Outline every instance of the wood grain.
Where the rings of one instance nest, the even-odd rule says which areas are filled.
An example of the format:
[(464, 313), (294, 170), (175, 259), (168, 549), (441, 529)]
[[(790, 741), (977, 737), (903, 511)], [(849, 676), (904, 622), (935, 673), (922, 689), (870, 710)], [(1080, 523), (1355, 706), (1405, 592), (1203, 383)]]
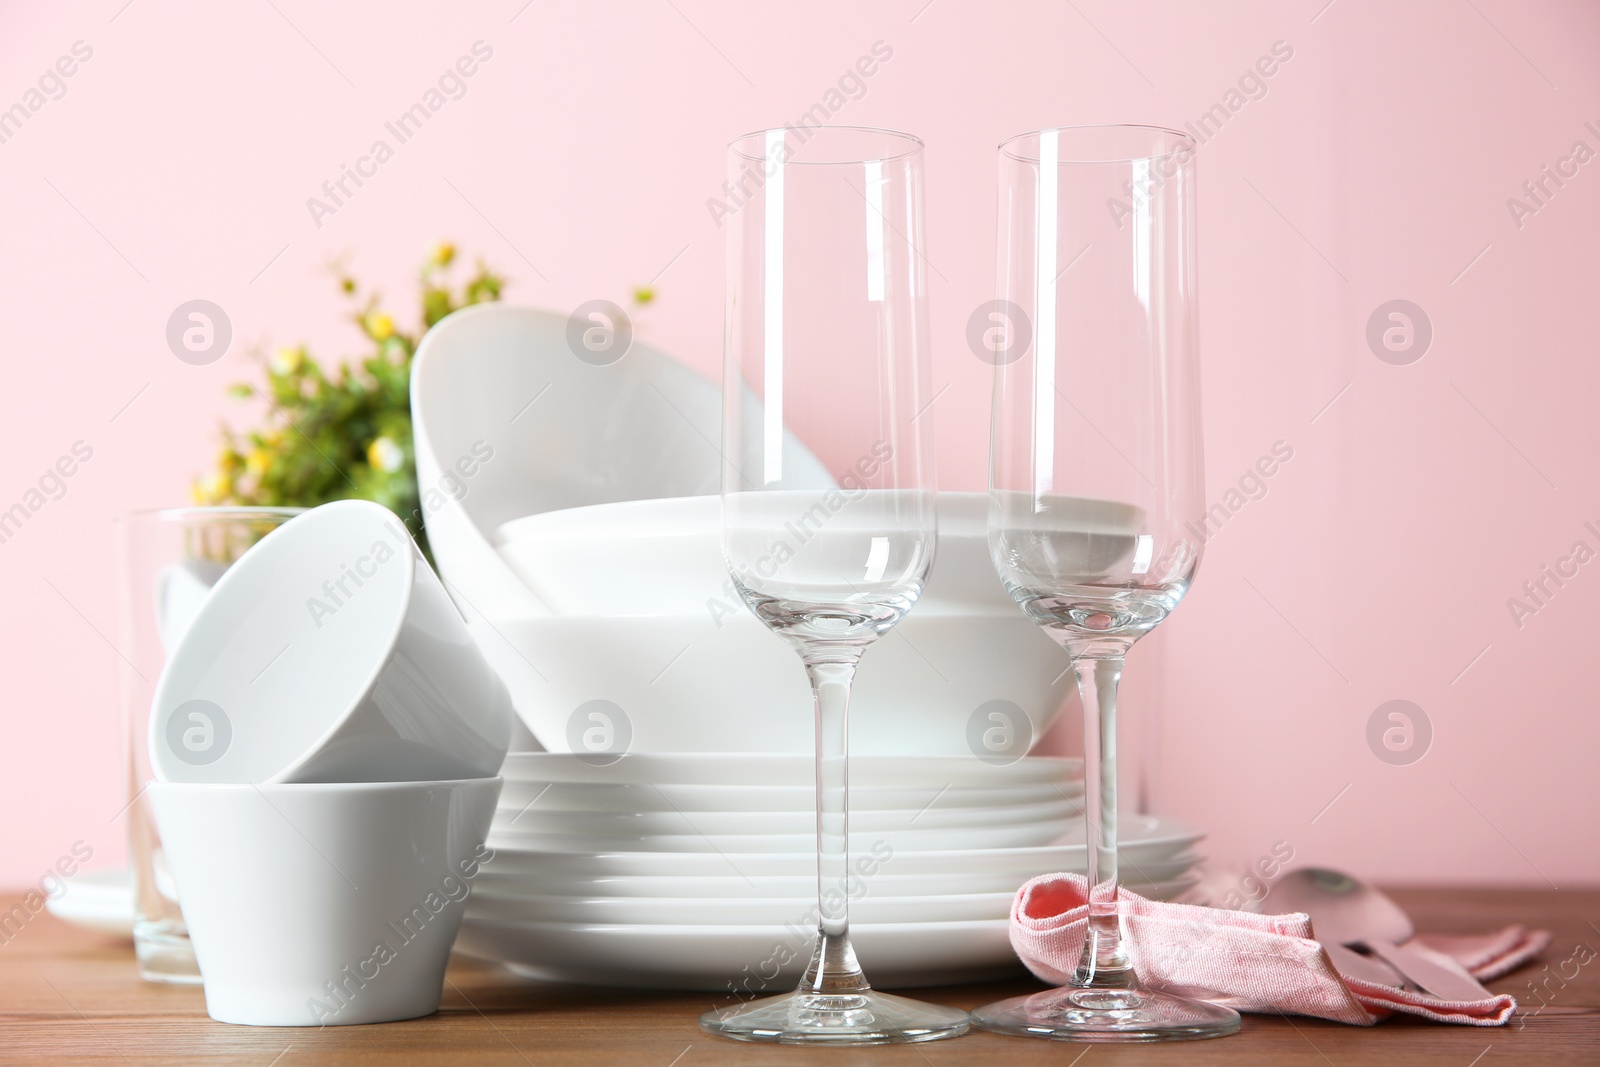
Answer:
[[(815, 1050), (745, 1045), (711, 1037), (697, 1029), (697, 1015), (711, 1004), (711, 995), (607, 991), (523, 981), (499, 969), (460, 959), (451, 965), (441, 1013), (427, 1019), (375, 1026), (310, 1029), (250, 1028), (217, 1024), (205, 1015), (200, 989), (147, 985), (136, 978), (130, 945), (72, 928), (43, 913), (0, 948), (0, 1064), (234, 1064), (270, 1067), (469, 1064), (546, 1067), (565, 1064), (652, 1067), (712, 1067), (716, 1065), (882, 1064), (912, 1067), (1176, 1065), (1427, 1065), (1439, 1067), (1496, 1067), (1509, 1063), (1591, 1067), (1600, 1064), (1600, 957), (1549, 979), (1543, 1003), (1529, 994), (1529, 983), (1556, 973), (1581, 942), (1580, 960), (1600, 949), (1600, 891), (1414, 890), (1394, 892), (1424, 931), (1471, 933), (1515, 921), (1553, 929), (1556, 940), (1542, 961), (1489, 985), (1519, 997), (1524, 1011), (1504, 1028), (1445, 1027), (1401, 1018), (1365, 1030), (1304, 1018), (1246, 1016), (1242, 1034), (1208, 1042), (1132, 1047), (1072, 1045), (975, 1035), (951, 1041), (898, 1048)], [(1037, 986), (1020, 980), (1009, 984), (921, 991), (926, 998), (967, 1008)]]

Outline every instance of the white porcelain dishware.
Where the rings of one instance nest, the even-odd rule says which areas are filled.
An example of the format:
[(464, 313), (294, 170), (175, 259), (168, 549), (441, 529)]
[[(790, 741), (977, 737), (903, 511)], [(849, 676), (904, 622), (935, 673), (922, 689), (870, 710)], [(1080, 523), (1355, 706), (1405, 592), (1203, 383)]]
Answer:
[(444, 780), (495, 775), (509, 745), (513, 715), (508, 692), (467, 633), (462, 616), (396, 516), (378, 504), (349, 499), (313, 509), (271, 532), (239, 559), (217, 583), (168, 661), (154, 693), (148, 741), (156, 777), (181, 782), (335, 782)]
[[(814, 875), (751, 875), (736, 873), (725, 865), (721, 873), (628, 876), (538, 869), (536, 865), (520, 870), (500, 867), (507, 855), (497, 851), (496, 860), (487, 866), (475, 890), (485, 896), (506, 897), (538, 896), (603, 897), (690, 897), (708, 899), (765, 899), (771, 897), (804, 897), (813, 887)], [(1051, 848), (1040, 848), (1036, 863), (1020, 869), (989, 869), (963, 858), (953, 858), (946, 869), (936, 874), (900, 874), (892, 861), (884, 864), (871, 876), (868, 892), (904, 896), (1011, 892), (1035, 874), (1082, 869), (1082, 852), (1050, 862)], [(1130, 885), (1158, 885), (1192, 877), (1202, 857), (1184, 852), (1140, 864), (1140, 877), (1130, 880)]]
[(413, 1018), (437, 1011), (447, 961), (471, 886), (489, 852), (483, 846), (500, 786), (498, 777), (440, 782), (240, 784), (152, 782), (149, 794), (174, 872), (183, 887), (183, 910), (203, 979), (208, 1013), (220, 1022), (268, 1026), (348, 1025)]
[[(699, 834), (715, 841), (730, 835), (750, 835), (777, 838), (801, 837), (809, 841), (814, 834), (815, 815), (799, 811), (695, 811), (687, 809), (641, 813), (547, 811), (535, 805), (517, 806), (503, 804), (496, 813), (496, 833), (572, 834), (603, 839), (679, 834)], [(930, 804), (921, 809), (852, 811), (852, 833), (927, 831), (968, 831), (978, 833), (1048, 824), (1059, 832), (1067, 830), (1066, 820), (1080, 813), (1081, 805), (1076, 799), (1059, 797), (1030, 805), (941, 808)]]
[[(721, 556), (721, 501), (716, 496), (628, 501), (536, 514), (505, 524), (498, 530), (499, 553), (516, 577), (557, 615), (502, 624), (499, 635), (519, 647), (544, 680), (518, 707), (545, 749), (575, 751), (568, 724), (576, 708), (589, 700), (606, 699), (628, 715), (631, 752), (703, 751), (802, 752), (810, 742), (806, 689), (796, 685), (794, 657), (745, 607), (734, 592)], [(1003, 705), (1017, 732), (1012, 742), (1019, 755), (1050, 726), (1070, 692), (1070, 676), (1062, 676), (1058, 649), (1018, 612), (988, 562), (984, 494), (940, 493), (938, 499), (939, 560), (916, 607), (859, 667), (852, 702), (852, 753), (971, 755), (970, 720), (987, 703)], [(758, 718), (747, 714), (752, 703), (771, 710)]]
[[(793, 812), (810, 815), (814, 801), (813, 786), (741, 786), (649, 784), (559, 783), (508, 778), (501, 800), (502, 809), (595, 813), (712, 812)], [(863, 811), (986, 809), (1082, 797), (1081, 779), (1010, 786), (853, 786), (853, 809)]]
[[(800, 910), (787, 925), (655, 925), (472, 921), (464, 924), (456, 948), (464, 954), (502, 963), (520, 975), (543, 980), (600, 986), (713, 991), (744, 999), (793, 987), (809, 961), (815, 930), (814, 912)], [(1006, 919), (940, 923), (852, 924), (852, 938), (861, 963), (885, 987), (911, 988), (986, 981), (1026, 975), (1010, 945)]]
[[(529, 659), (537, 659), (541, 645), (507, 635), (507, 625), (550, 615), (549, 609), (511, 573), (490, 540), (503, 522), (536, 513), (623, 500), (717, 492), (720, 458), (716, 447), (721, 405), (718, 387), (696, 372), (633, 338), (621, 308), (612, 310), (614, 347), (596, 353), (580, 342), (591, 316), (495, 303), (462, 308), (433, 326), (419, 344), (412, 366), (411, 391), (414, 440), (422, 509), (435, 558), (481, 647), (510, 687), (514, 704), (526, 718), (529, 704), (541, 698), (543, 680)], [(794, 476), (824, 487), (830, 476), (798, 439), (784, 432), (784, 458)]]
[[(814, 854), (814, 834), (733, 834), (711, 835), (695, 833), (602, 837), (597, 835), (517, 832), (497, 829), (490, 834), (490, 845), (533, 851), (594, 853), (620, 849), (635, 853), (708, 854), (712, 855), (753, 853), (762, 850), (772, 853), (792, 852), (803, 855)], [(1042, 847), (1065, 832), (1069, 818), (1064, 816), (1057, 821), (1020, 826), (937, 830), (863, 831), (857, 838), (862, 842), (880, 843), (898, 851), (924, 851), (939, 848), (961, 849), (1027, 847)]]
[[(753, 878), (764, 875), (815, 878), (815, 858), (801, 851), (738, 852), (703, 848), (699, 852), (637, 851), (613, 847), (593, 850), (565, 849), (561, 840), (553, 840), (540, 849), (502, 841), (485, 872), (511, 877), (538, 875), (566, 877), (696, 877), (709, 875)], [(991, 844), (968, 848), (935, 848), (892, 851), (892, 857), (878, 864), (894, 874), (936, 878), (955, 872), (976, 870), (1022, 873), (1025, 877), (1056, 871), (1083, 871), (1087, 863), (1081, 826), (1074, 826), (1054, 845), (1002, 847)], [(1146, 877), (1135, 866), (1180, 856), (1199, 841), (1203, 835), (1170, 819), (1124, 813), (1118, 856), (1137, 879)]]
[[(549, 922), (695, 925), (712, 924), (737, 925), (779, 925), (792, 916), (803, 914), (816, 903), (804, 895), (755, 899), (719, 898), (697, 899), (678, 897), (656, 898), (623, 897), (619, 898), (547, 896), (508, 897), (483, 895), (473, 900), (467, 909), (474, 918), (490, 921), (545, 921)], [(862, 922), (944, 922), (1007, 917), (1013, 893), (1003, 891), (978, 894), (955, 894), (894, 897), (870, 894), (852, 902), (852, 914)]]
[[(506, 757), (502, 771), (509, 781), (569, 784), (723, 787), (791, 786), (814, 790), (814, 767), (810, 754), (706, 752), (681, 751), (670, 753), (631, 753), (613, 761), (588, 760), (576, 754), (551, 752), (511, 753)], [(1082, 761), (1076, 758), (1031, 756), (994, 764), (966, 753), (958, 756), (852, 756), (852, 789), (885, 787), (930, 789), (935, 793), (944, 788), (1021, 786), (1081, 780)]]
[(45, 907), (56, 917), (85, 929), (131, 939), (135, 929), (134, 876), (130, 868), (109, 869), (83, 872), (65, 882), (61, 894), (47, 897)]
[[(680, 895), (662, 897), (498, 894), (488, 891), (475, 892), (466, 912), (472, 921), (493, 921), (700, 925), (780, 925), (815, 904), (802, 893), (797, 894), (698, 898)], [(1008, 918), (1015, 898), (1016, 885), (1003, 889), (970, 893), (919, 893), (895, 897), (874, 882), (871, 891), (852, 901), (852, 913), (869, 923), (947, 922)], [(1193, 876), (1129, 887), (1150, 899), (1164, 899), (1194, 884)]]
[[(716, 495), (630, 500), (531, 514), (503, 524), (494, 532), (494, 545), (511, 570), (557, 615), (664, 615), (706, 611), (708, 598), (733, 596), (721, 550), (721, 499)], [(937, 497), (938, 565), (930, 575), (913, 617), (929, 614), (1015, 615), (1015, 606), (989, 561), (986, 522), (988, 496), (981, 492), (938, 492)]]

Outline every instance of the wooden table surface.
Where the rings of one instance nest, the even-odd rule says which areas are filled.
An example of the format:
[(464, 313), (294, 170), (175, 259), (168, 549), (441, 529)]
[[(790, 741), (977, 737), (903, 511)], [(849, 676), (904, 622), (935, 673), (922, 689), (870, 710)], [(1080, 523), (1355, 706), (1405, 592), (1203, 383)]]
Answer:
[[(1178, 1064), (1311, 1065), (1333, 1067), (1360, 1064), (1492, 1067), (1508, 1063), (1597, 1067), (1600, 1050), (1600, 891), (1396, 890), (1395, 895), (1425, 931), (1471, 933), (1515, 921), (1550, 928), (1556, 936), (1544, 959), (1489, 985), (1518, 997), (1522, 1009), (1508, 1026), (1496, 1028), (1440, 1026), (1402, 1016), (1373, 1028), (1349, 1027), (1313, 1019), (1246, 1015), (1239, 1036), (1202, 1042), (1115, 1047), (1014, 1039), (979, 1033), (949, 1041), (887, 1048), (818, 1050), (749, 1045), (711, 1037), (698, 1029), (697, 1016), (712, 1002), (712, 995), (631, 992), (552, 985), (519, 979), (499, 969), (458, 958), (449, 971), (441, 1013), (426, 1019), (382, 1025), (317, 1029), (255, 1028), (218, 1024), (206, 1017), (200, 988), (149, 985), (137, 979), (129, 943), (78, 930), (42, 913), (0, 948), (0, 1064), (239, 1064), (257, 1067), (305, 1067), (312, 1064), (471, 1064), (544, 1067), (563, 1064), (704, 1067), (708, 1065), (889, 1064), (925, 1067)], [(1014, 983), (921, 991), (920, 996), (965, 1008), (1040, 986), (1020, 979)], [(1528, 983), (1548, 976), (1543, 1002), (1530, 995)]]

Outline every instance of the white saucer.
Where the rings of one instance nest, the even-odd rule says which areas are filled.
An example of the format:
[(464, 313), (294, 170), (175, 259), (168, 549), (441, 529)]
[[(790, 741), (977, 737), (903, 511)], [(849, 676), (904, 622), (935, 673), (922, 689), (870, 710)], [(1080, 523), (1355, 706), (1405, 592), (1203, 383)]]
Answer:
[(126, 937), (132, 937), (134, 922), (134, 905), (131, 869), (121, 868), (81, 872), (72, 878), (64, 880), (67, 889), (61, 896), (47, 900), (46, 906), (52, 915), (75, 925), (98, 932)]

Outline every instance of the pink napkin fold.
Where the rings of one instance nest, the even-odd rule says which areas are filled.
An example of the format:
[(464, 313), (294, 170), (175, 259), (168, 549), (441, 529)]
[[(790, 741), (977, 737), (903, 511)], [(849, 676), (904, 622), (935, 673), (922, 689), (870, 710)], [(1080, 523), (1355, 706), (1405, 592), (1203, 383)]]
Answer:
[[(1123, 889), (1119, 895), (1131, 960), (1141, 978), (1154, 987), (1195, 993), (1241, 1011), (1303, 1014), (1355, 1025), (1372, 1025), (1398, 1011), (1446, 1023), (1485, 1026), (1504, 1025), (1518, 1006), (1506, 993), (1475, 1001), (1443, 1001), (1422, 993), (1341, 976), (1315, 938), (1306, 914), (1268, 915), (1148, 900)], [(1087, 881), (1079, 874), (1052, 874), (1034, 878), (1019, 889), (1013, 904), (1009, 935), (1020, 960), (1040, 979), (1057, 985), (1069, 980), (1080, 959), (1087, 921)], [(1497, 977), (1537, 956), (1550, 942), (1550, 932), (1513, 926), (1484, 937), (1418, 937), (1415, 942), (1441, 954), (1481, 980)]]

